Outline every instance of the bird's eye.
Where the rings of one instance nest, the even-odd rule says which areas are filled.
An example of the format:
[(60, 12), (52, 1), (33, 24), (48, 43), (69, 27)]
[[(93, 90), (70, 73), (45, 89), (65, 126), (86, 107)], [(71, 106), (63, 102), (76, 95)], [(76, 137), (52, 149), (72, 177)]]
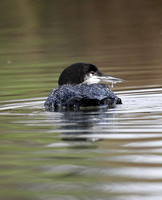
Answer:
[(95, 72), (93, 71), (89, 72), (92, 74), (95, 74)]

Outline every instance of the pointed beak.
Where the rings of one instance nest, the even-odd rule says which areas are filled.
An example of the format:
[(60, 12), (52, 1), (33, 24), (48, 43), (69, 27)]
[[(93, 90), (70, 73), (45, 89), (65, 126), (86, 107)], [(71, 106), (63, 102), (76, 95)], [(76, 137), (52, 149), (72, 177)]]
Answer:
[(123, 82), (124, 80), (123, 79), (112, 76), (101, 74), (103, 75), (99, 76), (98, 75), (99, 83), (111, 83), (112, 85), (111, 84), (112, 88), (114, 83), (115, 84), (118, 82)]
[(121, 82), (125, 80), (119, 78), (107, 75), (105, 75), (100, 72), (101, 73), (90, 74), (87, 76), (86, 77), (84, 81), (84, 83), (89, 84), (100, 83), (104, 83), (102, 84), (107, 83), (111, 83), (111, 87), (113, 87), (113, 84), (116, 84), (117, 82)]

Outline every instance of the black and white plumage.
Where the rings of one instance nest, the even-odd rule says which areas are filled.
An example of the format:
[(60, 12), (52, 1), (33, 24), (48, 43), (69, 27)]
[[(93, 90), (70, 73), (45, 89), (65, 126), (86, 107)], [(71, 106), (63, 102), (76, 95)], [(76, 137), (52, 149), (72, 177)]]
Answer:
[(59, 85), (58, 87), (51, 92), (46, 101), (44, 105), (45, 105), (46, 110), (61, 108), (77, 108), (77, 109), (85, 107), (104, 106), (110, 108), (108, 107), (113, 107), (117, 104), (121, 104), (122, 103), (120, 98), (119, 98), (111, 91), (107, 85), (103, 84), (99, 84), (99, 82), (120, 82), (123, 80), (118, 78), (110, 76), (103, 75), (98, 69), (95, 65), (83, 63), (77, 63), (70, 66), (63, 71), (60, 76), (58, 81)]

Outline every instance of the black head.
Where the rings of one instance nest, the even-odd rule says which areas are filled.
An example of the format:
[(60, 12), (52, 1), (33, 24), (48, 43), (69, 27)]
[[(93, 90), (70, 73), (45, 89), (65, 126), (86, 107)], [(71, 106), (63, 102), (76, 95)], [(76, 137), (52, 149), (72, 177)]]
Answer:
[(102, 76), (102, 74), (95, 65), (91, 64), (83, 63), (75, 63), (66, 68), (61, 74), (59, 78), (58, 83), (59, 85), (70, 84), (74, 84), (72, 85), (83, 83), (85, 81), (85, 77), (90, 75), (91, 73), (92, 75), (94, 74), (98, 76)]

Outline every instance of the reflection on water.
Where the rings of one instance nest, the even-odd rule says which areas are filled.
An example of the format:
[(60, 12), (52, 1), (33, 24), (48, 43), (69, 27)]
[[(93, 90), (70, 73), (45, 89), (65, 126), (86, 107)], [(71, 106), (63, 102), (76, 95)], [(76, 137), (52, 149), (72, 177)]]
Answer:
[[(111, 1), (105, 0), (101, 1), (47, 0), (34, 1), (30, 0), (10, 0), (0, 2), (0, 199), (11, 200), (79, 200), (83, 199), (90, 200), (126, 200), (161, 200), (162, 194), (162, 88), (161, 78), (162, 74), (162, 28), (161, 24), (162, 18), (162, 0), (145, 0), (139, 1), (119, 0)], [(94, 64), (104, 73), (122, 78), (125, 82), (117, 85), (113, 90), (122, 99), (123, 104), (109, 110), (103, 109), (99, 110), (60, 112), (46, 112), (43, 107), (43, 103), (51, 90), (57, 86), (58, 76), (64, 68), (75, 62), (86, 62)]]
[[(146, 199), (159, 199), (162, 194), (162, 186), (161, 182), (162, 178), (162, 150), (161, 146), (162, 134), (162, 100), (161, 88), (149, 88), (141, 90), (133, 90), (118, 92), (118, 95), (123, 99), (123, 104), (112, 109), (81, 111), (45, 112), (43, 108), (44, 98), (23, 99), (18, 101), (11, 101), (1, 102), (0, 113), (0, 117), (4, 125), (4, 134), (1, 134), (1, 146), (3, 150), (1, 154), (1, 185), (3, 182), (3, 191), (2, 196), (8, 198), (17, 199), (27, 196), (33, 199), (78, 199), (82, 198), (89, 199), (118, 199)], [(7, 189), (9, 193), (4, 192)]]

